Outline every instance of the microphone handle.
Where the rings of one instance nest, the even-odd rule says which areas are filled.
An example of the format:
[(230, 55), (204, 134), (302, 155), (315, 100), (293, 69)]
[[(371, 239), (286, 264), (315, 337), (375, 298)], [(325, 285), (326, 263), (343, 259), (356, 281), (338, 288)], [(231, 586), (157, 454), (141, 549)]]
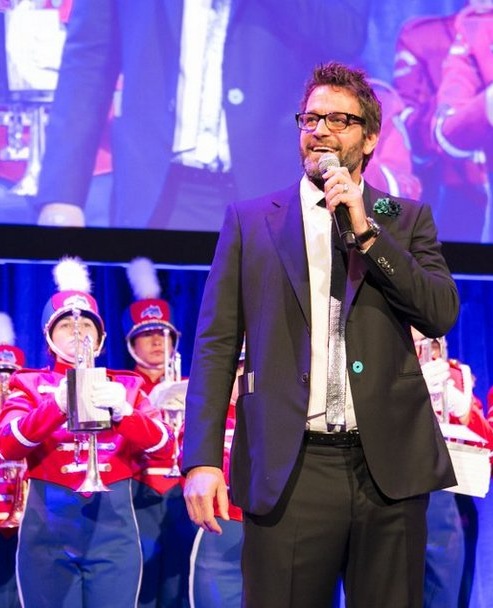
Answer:
[(356, 247), (356, 238), (353, 230), (348, 208), (343, 204), (339, 204), (335, 209), (333, 217), (338, 233), (346, 248), (348, 249)]

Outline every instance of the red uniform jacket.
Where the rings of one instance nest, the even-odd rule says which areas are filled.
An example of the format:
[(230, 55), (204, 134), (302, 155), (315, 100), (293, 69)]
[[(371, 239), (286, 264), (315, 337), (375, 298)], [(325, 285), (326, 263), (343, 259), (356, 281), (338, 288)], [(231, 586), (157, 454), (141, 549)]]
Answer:
[[(11, 382), (11, 392), (0, 415), (0, 457), (9, 460), (27, 459), (27, 474), (29, 478), (44, 480), (74, 489), (79, 487), (85, 476), (87, 456), (87, 447), (81, 434), (75, 434), (67, 429), (67, 416), (61, 412), (50, 389), (58, 386), (68, 367), (57, 364), (54, 371), (44, 370), (23, 370), (12, 375)], [(173, 432), (160, 420), (140, 389), (142, 382), (133, 372), (107, 370), (108, 377), (125, 385), (127, 392), (127, 400), (134, 408), (133, 413), (108, 429), (97, 434), (99, 465), (103, 482), (107, 485), (132, 477), (135, 461), (144, 453), (155, 452), (167, 457), (173, 451)], [(79, 465), (75, 461), (75, 452), (78, 435), (81, 439), (81, 453)]]

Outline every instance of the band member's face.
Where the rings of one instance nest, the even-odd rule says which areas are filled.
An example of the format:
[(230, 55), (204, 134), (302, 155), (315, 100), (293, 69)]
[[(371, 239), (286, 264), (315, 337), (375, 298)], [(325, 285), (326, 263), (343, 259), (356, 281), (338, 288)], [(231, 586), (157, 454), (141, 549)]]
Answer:
[[(349, 124), (343, 131), (333, 131), (328, 128), (324, 120), (320, 120), (315, 130), (311, 132), (300, 130), (300, 153), (304, 168), (309, 178), (320, 186), (321, 175), (317, 165), (322, 154), (329, 152), (334, 153), (339, 159), (340, 165), (347, 167), (356, 182), (359, 182), (363, 154), (369, 154), (374, 148), (378, 140), (378, 135), (365, 136), (362, 124)], [(310, 112), (323, 115), (333, 112), (344, 112), (358, 116), (362, 114), (358, 99), (346, 89), (324, 85), (314, 89), (308, 99), (304, 112)]]
[(55, 325), (52, 331), (51, 337), (54, 344), (57, 348), (70, 358), (74, 358), (76, 354), (76, 327), (78, 328), (79, 334), (79, 340), (82, 341), (87, 335), (92, 338), (94, 349), (96, 349), (99, 343), (98, 332), (96, 325), (89, 317), (81, 316), (77, 322), (77, 326), (72, 316), (67, 316), (60, 319)]
[(133, 344), (134, 351), (137, 356), (149, 366), (154, 366), (163, 365), (164, 361), (165, 344), (170, 358), (173, 353), (173, 342), (170, 334), (165, 338), (162, 330), (156, 329), (139, 333), (134, 339)]

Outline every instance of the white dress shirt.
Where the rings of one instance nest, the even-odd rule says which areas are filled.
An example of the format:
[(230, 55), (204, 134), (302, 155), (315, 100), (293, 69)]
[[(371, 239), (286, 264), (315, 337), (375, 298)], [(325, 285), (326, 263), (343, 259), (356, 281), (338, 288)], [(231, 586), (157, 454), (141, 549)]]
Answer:
[(224, 48), (229, 20), (231, 0), (184, 0), (184, 7), (181, 40), (180, 67), (177, 95), (177, 114), (173, 146), (177, 161), (189, 166), (206, 167), (212, 170), (230, 170), (231, 164), (225, 113), (222, 104), (223, 88), (222, 71)]
[[(329, 328), (328, 330), (331, 266), (331, 244), (332, 216), (328, 210), (316, 204), (324, 197), (324, 192), (320, 190), (304, 175), (300, 183), (300, 194), (306, 247), (309, 271), (311, 314), (311, 357), (310, 390), (307, 424), (307, 429), (314, 431), (327, 431), (326, 415)], [(349, 381), (346, 373), (346, 394), (345, 411), (346, 429), (353, 429), (357, 427)], [(359, 187), (363, 187), (363, 179)]]

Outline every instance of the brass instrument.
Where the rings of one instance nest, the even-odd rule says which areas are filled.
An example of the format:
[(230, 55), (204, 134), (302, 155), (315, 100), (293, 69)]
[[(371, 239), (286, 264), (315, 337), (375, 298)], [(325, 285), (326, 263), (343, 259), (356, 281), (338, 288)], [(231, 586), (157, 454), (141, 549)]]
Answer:
[(96, 408), (91, 404), (90, 393), (93, 382), (106, 381), (106, 368), (94, 367), (94, 350), (92, 340), (88, 335), (81, 342), (78, 324), (80, 316), (80, 310), (74, 309), (73, 313), (75, 324), (75, 339), (76, 347), (75, 368), (67, 370), (67, 428), (75, 434), (76, 448), (74, 453), (75, 463), (78, 467), (81, 445), (85, 445), (86, 438), (88, 452), (85, 479), (76, 491), (81, 492), (104, 492), (109, 490), (102, 481), (98, 461), (96, 433), (111, 427), (111, 417), (108, 411)]
[(10, 370), (0, 369), (0, 411), (3, 407), (4, 403), (8, 396), (9, 390), (9, 381), (12, 371)]
[[(448, 362), (448, 355), (446, 337), (432, 339), (424, 337), (416, 343), (419, 359), (421, 365), (440, 358)], [(447, 398), (446, 383), (439, 391), (430, 393), (432, 405), (439, 422), (448, 423), (450, 418)]]
[(179, 477), (181, 474), (178, 466), (179, 446), (179, 434), (184, 421), (185, 409), (185, 396), (189, 380), (172, 383), (166, 390), (161, 393), (158, 406), (161, 410), (164, 422), (168, 424), (173, 429), (174, 440), (173, 463), (170, 472), (166, 475), (169, 477)]
[(164, 422), (168, 424), (173, 430), (174, 436), (174, 442), (173, 463), (171, 469), (166, 475), (168, 477), (179, 477), (181, 474), (178, 466), (179, 446), (179, 434), (184, 420), (185, 404), (185, 397), (188, 380), (183, 381), (181, 375), (181, 356), (176, 348), (171, 352), (169, 336), (170, 336), (170, 329), (166, 327), (163, 331), (164, 335), (164, 376), (163, 381), (154, 388), (149, 395), (149, 399), (161, 412)]
[(10, 511), (7, 517), (0, 524), (0, 528), (15, 528), (19, 526), (24, 513), (27, 495), (27, 480), (23, 477), (27, 467), (24, 460), (20, 461), (7, 461), (0, 464), (0, 468), (3, 472), (3, 478), (7, 481), (12, 481), (14, 484), (14, 489)]
[(2, 119), (2, 124), (7, 127), (7, 146), (0, 151), (0, 161), (26, 161), (29, 157), (29, 148), (24, 142), (24, 127), (28, 125), (26, 114), (20, 104), (15, 103), (0, 111), (0, 115)]
[(42, 159), (45, 147), (45, 133), (46, 113), (45, 108), (41, 105), (29, 107), (26, 111), (29, 116), (30, 122), (30, 130), (29, 149), (26, 170), (21, 180), (10, 189), (12, 193), (19, 196), (35, 196), (38, 191), (38, 185)]
[[(24, 513), (27, 494), (27, 482), (25, 479), (25, 472), (27, 468), (25, 459), (18, 461), (7, 461), (0, 463), (0, 476), (7, 482), (11, 482), (14, 488), (12, 494), (12, 504), (9, 513), (5, 519), (0, 522), (0, 528), (13, 528), (18, 527)], [(13, 370), (12, 369), (0, 368), (0, 408), (1, 410), (9, 393), (9, 380)]]
[(175, 349), (170, 349), (170, 339), (171, 333), (169, 328), (165, 327), (163, 331), (164, 337), (164, 376), (163, 380), (168, 383), (173, 382), (181, 382), (181, 356), (175, 346)]

